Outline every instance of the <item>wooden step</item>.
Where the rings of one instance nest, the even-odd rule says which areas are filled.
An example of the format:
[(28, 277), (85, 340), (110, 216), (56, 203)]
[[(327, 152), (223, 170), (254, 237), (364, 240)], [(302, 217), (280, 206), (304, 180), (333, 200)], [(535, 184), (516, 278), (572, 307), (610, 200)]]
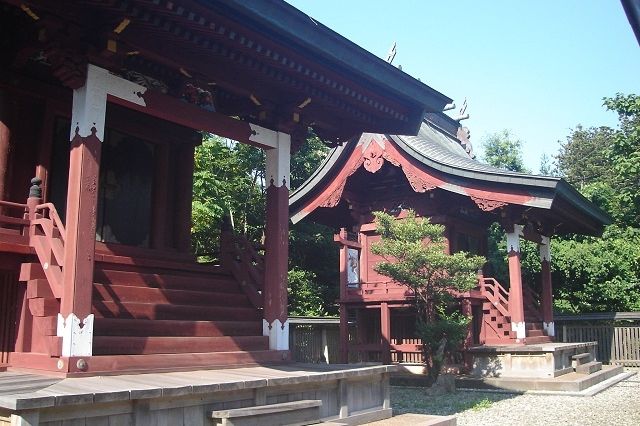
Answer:
[(219, 306), (228, 306), (251, 307), (250, 303), (246, 295), (239, 293), (230, 293), (206, 291), (178, 290), (119, 285), (94, 284), (93, 300), (127, 302), (167, 304), (188, 305)]
[(93, 343), (93, 350), (95, 355), (121, 355), (162, 354), (189, 353), (220, 352), (241, 351), (268, 350), (268, 336), (244, 336), (202, 337), (143, 337), (121, 336), (95, 336)]
[(525, 341), (527, 345), (528, 344), (536, 344), (551, 343), (552, 341), (550, 337), (546, 336), (535, 336), (531, 337), (526, 337)]
[(302, 425), (315, 424), (320, 422), (320, 408), (322, 405), (322, 400), (299, 400), (288, 402), (223, 410), (216, 410), (211, 412), (210, 415), (216, 425), (252, 426), (264, 424), (265, 425)]
[(206, 337), (258, 335), (262, 335), (262, 321), (201, 321), (167, 320), (130, 319), (110, 318), (95, 318), (94, 323), (94, 336), (179, 336)]
[(161, 304), (147, 303), (123, 303), (107, 301), (100, 301), (94, 300), (93, 305), (93, 312), (96, 318), (129, 318), (159, 320), (177, 320), (212, 321), (216, 320), (237, 321), (248, 321), (261, 319), (260, 312), (254, 308), (235, 307), (231, 306), (223, 307), (217, 307), (182, 305)]
[(240, 285), (229, 275), (213, 275), (209, 276), (201, 274), (188, 274), (184, 275), (176, 274), (164, 274), (144, 273), (128, 271), (97, 269), (94, 274), (94, 281), (101, 284), (122, 285), (155, 288), (201, 291), (210, 291), (230, 293), (237, 293), (241, 292)]
[(76, 370), (75, 363), (71, 365), (72, 370), (70, 375), (105, 374), (113, 374), (114, 370), (120, 373), (127, 372), (136, 373), (189, 370), (243, 367), (258, 365), (283, 363), (289, 360), (289, 351), (266, 350), (264, 351), (244, 351), (200, 353), (159, 354), (139, 355), (99, 355), (93, 356), (88, 359), (86, 370)]
[(161, 255), (155, 250), (146, 249), (146, 253), (140, 253), (137, 249), (133, 252), (126, 255), (110, 254), (105, 252), (96, 244), (96, 261), (98, 269), (109, 269), (126, 270), (138, 272), (142, 272), (148, 270), (162, 271), (164, 273), (172, 273), (172, 271), (201, 273), (210, 274), (225, 271), (220, 265), (200, 264), (195, 261), (195, 256), (182, 253), (172, 253), (170, 258), (166, 253)]
[(574, 370), (578, 374), (591, 374), (598, 371), (602, 370), (602, 362), (592, 361), (587, 363), (576, 366)]
[(593, 359), (592, 354), (588, 352), (584, 353), (578, 354), (571, 356), (572, 362), (572, 367), (575, 369), (577, 366), (585, 364), (591, 362)]
[(536, 329), (532, 329), (526, 331), (527, 338), (538, 337), (545, 336), (544, 331), (542, 330)]

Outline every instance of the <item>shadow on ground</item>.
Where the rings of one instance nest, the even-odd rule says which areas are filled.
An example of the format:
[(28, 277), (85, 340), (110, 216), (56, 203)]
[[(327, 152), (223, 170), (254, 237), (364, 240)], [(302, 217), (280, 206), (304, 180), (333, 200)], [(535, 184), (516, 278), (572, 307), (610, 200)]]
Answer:
[(394, 386), (391, 389), (391, 401), (394, 414), (414, 413), (436, 415), (453, 415), (470, 409), (475, 410), (480, 410), (488, 408), (495, 402), (516, 397), (518, 393), (504, 393), (473, 391), (458, 391), (436, 395), (429, 395), (425, 388), (420, 387)]

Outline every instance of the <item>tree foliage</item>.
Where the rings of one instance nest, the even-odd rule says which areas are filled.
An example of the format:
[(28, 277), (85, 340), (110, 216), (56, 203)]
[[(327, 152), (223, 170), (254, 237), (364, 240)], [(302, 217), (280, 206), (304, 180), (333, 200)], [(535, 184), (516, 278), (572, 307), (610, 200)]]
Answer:
[(606, 230), (602, 238), (593, 237), (560, 239), (552, 242), (553, 278), (555, 293), (555, 305), (560, 310), (573, 313), (589, 312), (640, 311), (640, 230), (629, 227), (623, 230), (614, 224)]
[(556, 308), (571, 312), (628, 311), (640, 309), (640, 201), (640, 96), (618, 94), (611, 98), (605, 98), (603, 105), (619, 114), (619, 125), (617, 129), (602, 127), (585, 129), (579, 126), (570, 134), (556, 158), (558, 170), (569, 182), (577, 186), (583, 195), (605, 210), (614, 219), (614, 224), (608, 227), (601, 238), (572, 236), (555, 240), (552, 244), (552, 265)]
[(578, 125), (567, 138), (566, 142), (560, 144), (559, 152), (556, 157), (557, 168), (561, 171), (563, 177), (570, 183), (580, 190), (584, 190), (588, 186), (600, 182), (607, 181), (611, 165), (607, 153), (610, 148), (614, 131), (608, 127), (595, 127), (586, 129)]
[(516, 172), (528, 172), (524, 165), (522, 154), (522, 141), (510, 133), (507, 129), (486, 136), (482, 141), (482, 145), (484, 149), (484, 161), (492, 166)]
[(446, 354), (459, 347), (466, 333), (469, 319), (455, 310), (453, 292), (464, 292), (477, 285), (477, 272), (484, 262), (484, 258), (461, 252), (446, 254), (443, 234), (444, 226), (430, 223), (429, 218), (417, 218), (414, 212), (410, 211), (405, 219), (398, 220), (393, 216), (380, 212), (374, 213), (381, 241), (371, 247), (373, 253), (382, 256), (384, 260), (374, 267), (376, 271), (408, 287), (414, 292), (418, 319), (418, 332), (423, 341), (423, 348), (430, 376), (434, 381), (439, 374)]
[[(192, 214), (192, 240), (195, 252), (201, 260), (214, 260), (218, 258), (220, 227), (225, 216), (229, 216), (233, 223), (235, 231), (244, 235), (251, 241), (260, 242), (263, 237), (265, 200), (265, 158), (263, 150), (208, 134), (195, 154)], [(338, 254), (333, 242), (332, 230), (317, 224), (305, 223), (290, 227), (289, 285), (290, 313), (297, 315), (318, 315), (337, 312), (335, 307)], [(291, 157), (291, 185), (293, 190), (306, 180), (321, 163), (328, 151), (316, 135), (310, 134), (307, 142)]]
[(223, 217), (229, 215), (234, 223), (234, 227), (254, 239), (259, 239), (264, 221), (264, 191), (260, 184), (260, 169), (255, 166), (262, 159), (261, 151), (254, 148), (232, 142), (216, 136), (208, 135), (195, 152), (192, 212), (192, 242), (196, 255), (208, 260), (217, 257), (220, 228)]

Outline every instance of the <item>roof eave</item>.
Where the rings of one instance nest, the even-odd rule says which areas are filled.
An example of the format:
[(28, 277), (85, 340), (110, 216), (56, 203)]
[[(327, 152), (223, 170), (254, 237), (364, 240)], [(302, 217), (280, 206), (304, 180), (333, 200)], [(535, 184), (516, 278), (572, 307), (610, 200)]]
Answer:
[(297, 44), (302, 48), (350, 72), (355, 78), (364, 79), (373, 85), (372, 89), (381, 89), (404, 100), (425, 111), (440, 111), (453, 100), (398, 69), (308, 16), (294, 7), (282, 1), (272, 0), (219, 0), (227, 7), (242, 16), (251, 20), (262, 27), (268, 28), (284, 39)]

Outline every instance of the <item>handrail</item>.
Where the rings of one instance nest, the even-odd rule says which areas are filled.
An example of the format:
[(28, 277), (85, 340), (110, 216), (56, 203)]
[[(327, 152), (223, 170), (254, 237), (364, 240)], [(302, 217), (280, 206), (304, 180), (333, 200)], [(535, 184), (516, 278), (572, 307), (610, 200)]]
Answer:
[(228, 268), (239, 283), (252, 303), (257, 308), (261, 308), (263, 304), (261, 291), (264, 286), (264, 261), (261, 255), (254, 249), (249, 241), (245, 237), (236, 234), (231, 230), (224, 230), (221, 234), (220, 242), (221, 258), (222, 266)]
[(484, 277), (480, 279), (480, 288), (482, 293), (498, 310), (503, 316), (509, 316), (509, 303), (508, 298), (504, 298), (504, 294), (507, 294), (506, 290), (502, 287), (498, 281), (493, 278)]
[(12, 202), (8, 201), (0, 200), (0, 206), (19, 209), (26, 209), (28, 206), (25, 204)]
[(49, 212), (49, 219), (51, 219), (56, 227), (57, 227), (61, 238), (63, 242), (66, 241), (66, 231), (61, 219), (55, 207), (52, 203), (44, 203), (36, 206), (36, 212), (47, 209)]

